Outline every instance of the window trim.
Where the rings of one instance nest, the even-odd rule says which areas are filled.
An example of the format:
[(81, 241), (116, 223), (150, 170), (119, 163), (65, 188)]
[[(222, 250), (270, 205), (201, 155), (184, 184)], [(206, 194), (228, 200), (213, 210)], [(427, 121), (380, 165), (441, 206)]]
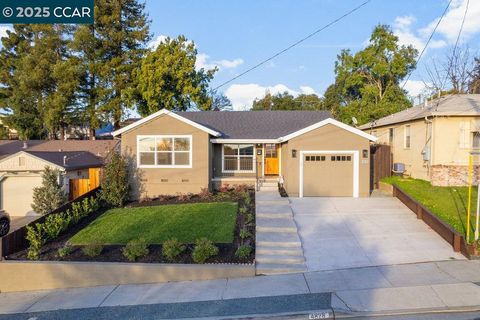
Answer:
[[(255, 144), (233, 143), (226, 143), (221, 145), (222, 152), (221, 153), (221, 165), (222, 173), (255, 173), (256, 171), (256, 148)], [(236, 145), (238, 146), (241, 145), (252, 146), (253, 148), (253, 155), (251, 156), (241, 156), (240, 154), (236, 155), (237, 159), (237, 168), (240, 168), (240, 158), (251, 158), (252, 160), (253, 165), (252, 166), (252, 170), (225, 170), (224, 166), (225, 162), (224, 146), (225, 144)]]
[[(163, 168), (167, 169), (176, 168), (192, 168), (193, 164), (193, 156), (192, 158), (193, 150), (193, 139), (192, 135), (137, 135), (137, 144), (136, 148), (137, 156), (137, 168)], [(190, 142), (190, 147), (189, 151), (181, 151), (185, 153), (189, 152), (189, 165), (174, 165), (176, 164), (168, 165), (144, 165), (140, 164), (140, 155), (141, 151), (139, 149), (139, 141), (143, 138), (155, 138), (153, 139), (161, 138), (159, 139), (166, 138), (171, 138), (173, 143), (173, 149), (174, 147), (174, 138), (188, 138)], [(175, 163), (175, 150), (165, 152), (172, 152), (172, 163)], [(157, 162), (157, 151), (149, 151), (154, 153), (154, 162)], [(155, 142), (155, 149), (156, 147), (156, 140)]]
[[(411, 147), (411, 136), (412, 138), (411, 129), (411, 125), (405, 125), (404, 128), (404, 149), (410, 149)], [(408, 138), (409, 136), (409, 146), (407, 146), (407, 127), (409, 132)]]

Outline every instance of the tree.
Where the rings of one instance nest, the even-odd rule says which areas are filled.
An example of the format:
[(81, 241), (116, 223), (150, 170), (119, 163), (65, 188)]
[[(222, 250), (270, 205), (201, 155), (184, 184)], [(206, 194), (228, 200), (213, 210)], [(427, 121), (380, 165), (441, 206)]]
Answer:
[(352, 123), (352, 117), (356, 117), (360, 124), (371, 121), (412, 106), (404, 91), (400, 87), (400, 83), (416, 66), (415, 58), (419, 52), (411, 46), (398, 46), (398, 39), (387, 25), (379, 25), (374, 29), (367, 47), (353, 54), (348, 50), (343, 50), (338, 56), (335, 65), (336, 82), (325, 91), (325, 107), (332, 111), (342, 121), (346, 123)]
[(33, 202), (31, 206), (34, 211), (40, 214), (46, 214), (54, 210), (59, 207), (66, 202), (66, 197), (64, 192), (60, 184), (59, 185), (60, 171), (57, 169), (53, 169), (47, 166), (42, 174), (42, 185), (33, 189)]
[(474, 66), (472, 71), (471, 72), (471, 77), (469, 85), (469, 92), (473, 94), (480, 94), (480, 57), (476, 57), (475, 59), (474, 57)]
[(137, 0), (124, 0), (120, 1), (98, 0), (95, 3), (95, 14), (94, 35), (98, 41), (99, 60), (95, 61), (96, 65), (95, 70), (101, 90), (97, 90), (96, 97), (100, 106), (99, 111), (103, 113), (105, 117), (110, 117), (113, 121), (115, 129), (119, 128), (121, 119), (126, 109), (134, 106), (135, 102), (129, 92), (130, 88), (135, 86), (133, 71), (139, 68), (141, 60), (147, 51), (146, 46), (151, 37), (149, 33), (149, 22), (145, 13), (145, 3), (141, 3)]
[(233, 110), (232, 103), (228, 97), (224, 94), (220, 92), (215, 91), (211, 90), (210, 94), (212, 102), (211, 106), (211, 110), (216, 111), (229, 111)]
[(208, 84), (212, 78), (217, 69), (207, 70), (202, 69), (196, 70), (195, 65), (196, 61), (197, 51), (193, 42), (187, 40), (183, 35), (175, 39), (167, 38), (153, 51), (148, 53), (142, 62), (140, 68), (136, 74), (137, 84), (136, 90), (137, 94), (141, 98), (138, 106), (138, 110), (141, 115), (145, 116), (164, 108), (169, 110), (184, 111), (194, 107), (203, 110), (209, 110), (212, 105), (212, 98), (208, 92)]
[(101, 189), (100, 198), (107, 203), (107, 205), (114, 207), (121, 207), (128, 199), (129, 187), (129, 183), (127, 166), (127, 162), (121, 155), (114, 151), (109, 161), (105, 167), (101, 183)]
[(252, 110), (322, 110), (323, 106), (322, 99), (314, 94), (301, 94), (295, 97), (287, 92), (279, 93), (273, 96), (267, 91), (265, 95), (262, 99), (257, 100), (253, 101)]

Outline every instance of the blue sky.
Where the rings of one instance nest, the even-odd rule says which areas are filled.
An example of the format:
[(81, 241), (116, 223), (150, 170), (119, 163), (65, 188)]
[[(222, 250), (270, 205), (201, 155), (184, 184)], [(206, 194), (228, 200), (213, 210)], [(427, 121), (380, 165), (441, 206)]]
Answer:
[[(184, 0), (180, 1), (146, 0), (147, 10), (152, 21), (151, 29), (156, 41), (163, 36), (175, 37), (181, 33), (195, 42), (199, 53), (199, 65), (205, 67), (217, 65), (221, 68), (212, 82), (212, 87), (218, 85), (329, 22), (363, 2), (363, 0), (260, 0), (232, 0), (228, 1), (212, 0)], [(265, 65), (222, 88), (238, 110), (248, 106), (254, 98), (263, 96), (267, 88), (273, 93), (289, 89), (293, 93), (313, 91), (321, 95), (334, 78), (334, 62), (341, 49), (349, 48), (354, 51), (363, 48), (374, 27), (379, 23), (391, 25), (401, 42), (422, 48), (431, 31), (447, 4), (448, 0), (375, 0), (352, 15)], [(428, 81), (424, 65), (436, 57), (441, 57), (452, 48), (465, 10), (466, 0), (453, 0), (451, 7), (441, 24), (434, 39), (407, 86), (413, 94), (417, 94), (423, 86), (423, 80)], [(463, 32), (462, 45), (468, 45), (473, 52), (478, 53), (480, 36), (480, 0), (471, 0)]]

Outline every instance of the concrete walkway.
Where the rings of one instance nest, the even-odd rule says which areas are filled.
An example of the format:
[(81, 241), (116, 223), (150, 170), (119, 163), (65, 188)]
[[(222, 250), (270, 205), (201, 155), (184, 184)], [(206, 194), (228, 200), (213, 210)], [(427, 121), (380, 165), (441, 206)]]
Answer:
[(260, 275), (280, 274), (300, 272), (306, 271), (305, 260), (301, 243), (288, 198), (282, 198), (278, 191), (278, 184), (277, 180), (268, 180), (262, 182), (260, 189), (256, 194), (256, 273)]
[[(181, 282), (135, 285), (126, 285), (13, 293), (0, 293), (0, 314), (29, 313), (34, 317), (36, 312), (63, 309), (150, 305), (165, 306), (174, 302), (179, 309), (185, 303), (210, 301), (218, 305), (222, 301), (244, 301), (236, 305), (239, 309), (247, 301), (238, 299), (264, 297), (280, 297), (277, 301), (270, 301), (264, 310), (276, 310), (276, 302), (278, 309), (288, 313), (281, 298), (300, 295), (302, 301), (312, 294), (326, 293), (330, 295), (331, 306), (338, 312), (353, 313), (374, 313), (439, 310), (472, 310), (480, 308), (480, 286), (474, 283), (480, 282), (480, 261), (446, 261), (440, 262), (371, 267), (294, 274), (192, 282)], [(260, 305), (265, 304), (262, 300), (257, 300)], [(292, 306), (291, 311), (300, 311)]]

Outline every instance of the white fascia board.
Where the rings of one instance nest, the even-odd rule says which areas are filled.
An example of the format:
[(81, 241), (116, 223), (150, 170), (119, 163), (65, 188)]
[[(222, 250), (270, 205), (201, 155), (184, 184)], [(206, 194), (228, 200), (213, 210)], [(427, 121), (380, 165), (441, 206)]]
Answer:
[(197, 123), (179, 115), (166, 109), (162, 109), (125, 127), (115, 131), (111, 134), (114, 136), (117, 136), (134, 128), (142, 124), (150, 121), (162, 115), (167, 115), (171, 116), (176, 119), (197, 128), (210, 134), (217, 137), (221, 135), (220, 133)]
[(265, 143), (280, 143), (280, 139), (211, 139), (210, 142), (213, 143), (223, 144), (228, 143), (242, 143), (240, 144), (246, 143), (250, 144)]
[(331, 118), (326, 119), (312, 125), (292, 133), (286, 136), (279, 138), (279, 142), (284, 142), (301, 135), (309, 132), (316, 129), (329, 124), (336, 126), (367, 139), (371, 141), (377, 141), (377, 137), (374, 136), (367, 133)]

